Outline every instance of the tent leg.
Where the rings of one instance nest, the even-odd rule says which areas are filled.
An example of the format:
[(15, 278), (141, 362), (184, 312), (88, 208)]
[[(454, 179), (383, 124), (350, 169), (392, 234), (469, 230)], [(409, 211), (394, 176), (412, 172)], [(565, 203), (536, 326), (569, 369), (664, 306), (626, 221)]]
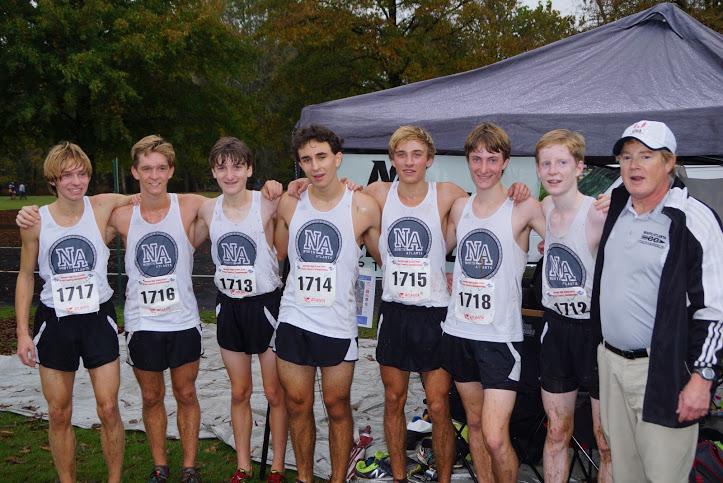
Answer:
[(265, 479), (266, 475), (266, 464), (268, 455), (270, 436), (270, 424), (269, 420), (270, 412), (270, 407), (267, 403), (267, 408), (265, 422), (264, 435), (262, 447), (262, 452), (260, 464), (260, 468), (259, 479), (261, 480)]

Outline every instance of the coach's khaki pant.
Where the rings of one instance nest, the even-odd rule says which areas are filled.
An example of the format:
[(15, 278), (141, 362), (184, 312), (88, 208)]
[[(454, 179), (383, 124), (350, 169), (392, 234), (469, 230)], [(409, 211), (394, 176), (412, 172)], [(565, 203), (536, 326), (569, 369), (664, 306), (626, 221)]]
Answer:
[(649, 358), (628, 360), (608, 350), (601, 344), (598, 348), (598, 363), (600, 382), (600, 394), (601, 424), (611, 450), (613, 475), (615, 483), (666, 482), (687, 482), (697, 446), (698, 425), (682, 428), (670, 428), (642, 421), (642, 410), (648, 370)]

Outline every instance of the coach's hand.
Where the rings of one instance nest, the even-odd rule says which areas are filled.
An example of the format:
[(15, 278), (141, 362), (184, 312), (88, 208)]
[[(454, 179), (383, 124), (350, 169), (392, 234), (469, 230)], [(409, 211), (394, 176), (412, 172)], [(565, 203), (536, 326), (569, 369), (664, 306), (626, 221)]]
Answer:
[(710, 407), (711, 386), (712, 382), (704, 379), (695, 372), (689, 381), (680, 393), (676, 412), (678, 415), (678, 422), (694, 421), (700, 419), (708, 414)]
[(607, 214), (609, 210), (611, 199), (610, 195), (602, 193), (598, 195), (597, 199), (593, 203), (597, 210), (605, 214)]
[(32, 339), (27, 335), (18, 338), (17, 349), (17, 354), (21, 360), (22, 363), (30, 367), (35, 367), (36, 363), (36, 348), (34, 343)]
[(30, 206), (25, 206), (20, 209), (16, 217), (16, 223), (20, 228), (29, 229), (39, 223), (40, 221), (39, 209), (37, 205), (28, 205)]

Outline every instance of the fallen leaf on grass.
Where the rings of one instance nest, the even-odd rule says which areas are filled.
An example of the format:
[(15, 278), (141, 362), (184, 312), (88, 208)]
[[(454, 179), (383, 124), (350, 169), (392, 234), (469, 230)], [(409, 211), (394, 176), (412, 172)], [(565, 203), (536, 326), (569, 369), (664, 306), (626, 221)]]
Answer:
[(4, 438), (7, 437), (13, 436), (14, 434), (14, 432), (10, 430), (1, 430), (0, 432), (0, 436)]
[(23, 462), (22, 460), (17, 457), (13, 456), (11, 456), (7, 458), (6, 457), (5, 462), (12, 464), (22, 464)]
[(209, 453), (216, 453), (218, 450), (218, 445), (216, 444), (212, 444), (211, 446), (207, 447), (204, 451), (204, 452)]
[(21, 454), (27, 454), (31, 452), (31, 447), (29, 446), (28, 446), (21, 448), (20, 451)]
[(47, 445), (42, 445), (41, 444), (40, 449), (44, 451), (49, 452), (51, 451), (51, 448)]

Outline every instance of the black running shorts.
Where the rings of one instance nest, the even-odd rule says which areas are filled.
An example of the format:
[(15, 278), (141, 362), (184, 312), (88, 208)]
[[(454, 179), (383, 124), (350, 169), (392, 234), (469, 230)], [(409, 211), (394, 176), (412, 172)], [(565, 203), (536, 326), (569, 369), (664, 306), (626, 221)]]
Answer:
[(502, 389), (516, 391), (518, 387), (521, 371), (521, 360), (520, 353), (523, 342), (493, 342), (472, 340), (444, 334), (442, 341), (442, 350), (443, 366), (452, 376), (455, 382), (480, 382), (484, 389)]
[(598, 344), (595, 340), (589, 319), (580, 320), (565, 318), (549, 311), (545, 311), (545, 324), (541, 337), (541, 387), (546, 391), (552, 393), (564, 393), (576, 390), (588, 391), (593, 398), (599, 399), (599, 384), (596, 353)]
[(217, 340), (220, 347), (227, 350), (249, 354), (261, 354), (272, 346), (274, 332), (278, 317), (281, 294), (280, 289), (265, 294), (239, 299), (229, 297), (219, 292), (217, 296), (216, 312), (217, 328)]
[(443, 334), (441, 325), (446, 319), (447, 307), (426, 307), (381, 301), (378, 329), (376, 357), (379, 364), (394, 367), (403, 371), (418, 372), (426, 372), (438, 369), (442, 366), (441, 354), (439, 350)]
[(40, 303), (35, 314), (33, 335), (36, 348), (38, 361), (42, 366), (52, 369), (71, 372), (76, 371), (79, 367), (80, 358), (82, 357), (84, 367), (91, 369), (99, 367), (115, 360), (119, 357), (119, 348), (115, 309), (112, 300), (101, 303), (98, 312), (66, 316), (58, 320), (54, 309)]
[(358, 343), (357, 338), (348, 339), (334, 338), (314, 333), (281, 321), (277, 329), (275, 341), (275, 350), (277, 357), (285, 361), (300, 365), (316, 367), (328, 367), (335, 366), (343, 362), (355, 362), (358, 358)]
[(172, 369), (199, 360), (202, 354), (201, 325), (184, 330), (167, 332), (153, 331), (142, 331), (126, 332), (127, 353), (128, 357), (127, 362), (135, 368), (142, 370), (160, 372), (168, 368)]

